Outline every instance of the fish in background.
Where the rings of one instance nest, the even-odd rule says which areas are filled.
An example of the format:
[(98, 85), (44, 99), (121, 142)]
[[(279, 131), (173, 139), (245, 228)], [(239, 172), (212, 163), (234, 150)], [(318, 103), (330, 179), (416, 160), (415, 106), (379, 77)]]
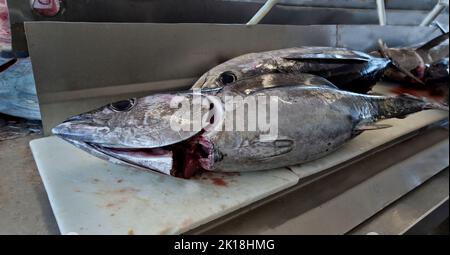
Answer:
[(428, 90), (430, 91), (431, 95), (441, 96), (446, 104), (450, 103), (449, 102), (449, 85), (450, 81), (449, 64), (449, 58), (448, 57), (439, 60), (429, 65), (426, 69), (424, 77), (424, 82)]
[(439, 60), (431, 64), (430, 65), (426, 70), (424, 77), (424, 81), (426, 84), (435, 85), (449, 85), (449, 59), (448, 57)]
[(31, 62), (30, 58), (14, 58), (12, 59), (0, 58), (0, 113), (1, 113), (32, 120), (40, 120), (41, 118), (35, 83), (32, 70)]
[(448, 58), (449, 54), (448, 46), (449, 32), (438, 36), (418, 47), (408, 47), (390, 48), (384, 43), (380, 41), (379, 43), (380, 49), (378, 51), (370, 53), (375, 56), (380, 56), (388, 58), (392, 61), (392, 65), (387, 69), (383, 77), (389, 80), (405, 83), (425, 85), (425, 78), (427, 70), (432, 64), (445, 58)]
[[(372, 130), (390, 127), (376, 122), (383, 119), (403, 118), (409, 114), (428, 109), (440, 109), (449, 111), (447, 107), (426, 100), (405, 95), (397, 96), (364, 95), (341, 90), (324, 78), (308, 74), (265, 74), (249, 78), (242, 78), (225, 86), (214, 89), (205, 89), (199, 94), (197, 90), (155, 94), (145, 97), (120, 101), (70, 118), (52, 129), (53, 134), (99, 158), (115, 163), (184, 178), (188, 178), (201, 171), (235, 172), (265, 170), (304, 163), (327, 155), (366, 130)], [(253, 116), (244, 103), (233, 103), (231, 108), (226, 107), (231, 97), (254, 98), (256, 105), (260, 102), (272, 106), (271, 102), (276, 102), (277, 130), (276, 135), (267, 136), (268, 130), (258, 125), (253, 129), (225, 129), (226, 125), (233, 124), (235, 112), (244, 112), (244, 116)], [(199, 107), (206, 117), (205, 125), (196, 125), (199, 120), (189, 118), (194, 95), (200, 96), (206, 102)], [(187, 130), (173, 129), (172, 123), (181, 123), (199, 127)], [(174, 98), (178, 103), (183, 98), (189, 107), (176, 108), (173, 103)], [(249, 119), (245, 118), (244, 128), (250, 125)]]
[[(0, 113), (31, 120), (40, 120), (41, 118), (30, 58), (16, 58), (16, 56), (28, 55), (26, 54), (13, 54), (11, 51), (11, 34), (9, 20), (8, 9), (5, 0), (0, 0)], [(28, 122), (24, 120), (22, 121), (6, 116), (2, 116), (1, 120), (6, 123), (13, 122)], [(0, 125), (0, 129), (3, 130), (9, 125)]]
[(287, 73), (301, 76), (305, 73), (311, 74), (323, 77), (341, 89), (353, 92), (364, 93), (369, 92), (374, 84), (379, 80), (390, 63), (389, 59), (372, 56), (362, 52), (343, 48), (323, 47), (298, 47), (246, 54), (236, 57), (214, 67), (202, 75), (191, 88), (214, 88), (221, 87), (240, 80), (264, 74), (279, 73)]

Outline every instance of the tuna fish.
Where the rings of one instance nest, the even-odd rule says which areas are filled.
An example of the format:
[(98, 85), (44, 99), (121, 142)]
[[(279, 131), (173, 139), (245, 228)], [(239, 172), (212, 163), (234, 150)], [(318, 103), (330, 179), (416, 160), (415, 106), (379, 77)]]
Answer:
[[(80, 148), (98, 157), (117, 163), (179, 177), (188, 178), (200, 171), (238, 172), (270, 169), (304, 163), (327, 155), (365, 130), (385, 128), (390, 126), (375, 123), (380, 120), (391, 118), (402, 118), (409, 114), (427, 109), (438, 109), (449, 110), (446, 107), (407, 95), (395, 97), (387, 96), (358, 94), (337, 89), (333, 84), (323, 78), (307, 74), (298, 75), (276, 74), (266, 74), (247, 79), (242, 79), (226, 86), (215, 89), (208, 89), (156, 94), (141, 98), (120, 101), (73, 117), (53, 128), (53, 133)], [(202, 112), (201, 118), (193, 118), (194, 114)]]
[(342, 48), (322, 47), (301, 47), (246, 54), (229, 60), (211, 69), (200, 77), (197, 82), (193, 85), (193, 88), (216, 88), (247, 78), (263, 74), (278, 73), (288, 73), (302, 75), (305, 73), (317, 75), (323, 77), (342, 89), (354, 92), (364, 93), (370, 90), (373, 85), (379, 80), (391, 61), (387, 59), (371, 56), (362, 52)]

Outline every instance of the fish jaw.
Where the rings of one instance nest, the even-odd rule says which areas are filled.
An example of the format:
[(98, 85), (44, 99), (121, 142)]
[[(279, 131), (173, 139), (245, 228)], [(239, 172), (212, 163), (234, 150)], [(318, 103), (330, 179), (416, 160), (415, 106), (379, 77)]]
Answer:
[(173, 165), (173, 155), (171, 151), (160, 149), (149, 149), (145, 150), (114, 148), (104, 147), (94, 143), (90, 143), (68, 137), (58, 135), (56, 136), (66, 141), (80, 149), (87, 152), (92, 155), (115, 164), (134, 167), (145, 170), (151, 170), (168, 175), (172, 175)]
[(205, 136), (201, 134), (188, 139), (188, 140), (169, 146), (158, 148), (120, 148), (108, 147), (103, 145), (75, 139), (73, 137), (56, 134), (56, 136), (87, 152), (92, 155), (115, 164), (138, 168), (142, 170), (153, 171), (164, 174), (184, 178), (189, 178), (194, 175), (199, 171), (212, 170), (214, 166), (214, 147), (211, 141)]

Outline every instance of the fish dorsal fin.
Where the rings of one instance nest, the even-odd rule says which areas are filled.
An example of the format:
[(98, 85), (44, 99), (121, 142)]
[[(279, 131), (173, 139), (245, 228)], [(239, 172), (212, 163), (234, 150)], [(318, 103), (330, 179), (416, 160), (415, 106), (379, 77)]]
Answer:
[(359, 132), (369, 130), (375, 130), (388, 128), (392, 127), (392, 125), (386, 124), (382, 124), (370, 123), (360, 122), (355, 126), (354, 130)]
[(346, 49), (322, 48), (315, 49), (314, 48), (302, 51), (286, 53), (282, 58), (289, 60), (300, 61), (319, 61), (352, 62), (358, 63), (361, 62), (367, 62), (371, 57), (367, 54)]
[(308, 74), (304, 74), (274, 73), (272, 74), (266, 74), (258, 76), (247, 78), (234, 83), (229, 85), (231, 89), (242, 94), (249, 95), (267, 89), (279, 87), (302, 86), (306, 86), (325, 87), (334, 89), (338, 89), (336, 86), (324, 78), (314, 75)]

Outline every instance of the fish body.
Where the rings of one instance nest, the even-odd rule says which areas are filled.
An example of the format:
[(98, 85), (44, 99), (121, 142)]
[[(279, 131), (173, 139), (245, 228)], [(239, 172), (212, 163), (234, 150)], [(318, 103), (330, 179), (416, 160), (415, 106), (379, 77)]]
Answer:
[(391, 61), (387, 59), (371, 56), (362, 52), (342, 48), (324, 47), (298, 47), (255, 53), (246, 54), (229, 60), (211, 69), (200, 77), (192, 88), (214, 88), (221, 87), (240, 80), (264, 74), (281, 73), (297, 74), (300, 78), (303, 73), (311, 74), (320, 76), (328, 80), (338, 87), (342, 89), (354, 92), (367, 92), (381, 77), (384, 71), (388, 66)]
[[(224, 87), (212, 90), (178, 92), (152, 95), (142, 98), (121, 101), (71, 118), (52, 129), (54, 134), (64, 139), (94, 155), (117, 163), (160, 172), (170, 175), (187, 178), (200, 171), (237, 172), (263, 170), (304, 163), (325, 156), (365, 130), (383, 128), (387, 127), (375, 123), (382, 119), (400, 117), (425, 109), (443, 107), (419, 99), (407, 96), (395, 97), (365, 95), (339, 90), (323, 78), (303, 74), (300, 82), (288, 79), (282, 84), (284, 74), (268, 74), (241, 80)], [(196, 95), (203, 100), (196, 110), (193, 101)], [(200, 121), (190, 116), (199, 112), (204, 112)], [(177, 125), (198, 126), (187, 130), (180, 130)], [(243, 120), (243, 125), (239, 129), (237, 119)], [(252, 110), (258, 109), (256, 115)], [(257, 115), (259, 119), (251, 119)], [(278, 82), (273, 86), (272, 81)]]

